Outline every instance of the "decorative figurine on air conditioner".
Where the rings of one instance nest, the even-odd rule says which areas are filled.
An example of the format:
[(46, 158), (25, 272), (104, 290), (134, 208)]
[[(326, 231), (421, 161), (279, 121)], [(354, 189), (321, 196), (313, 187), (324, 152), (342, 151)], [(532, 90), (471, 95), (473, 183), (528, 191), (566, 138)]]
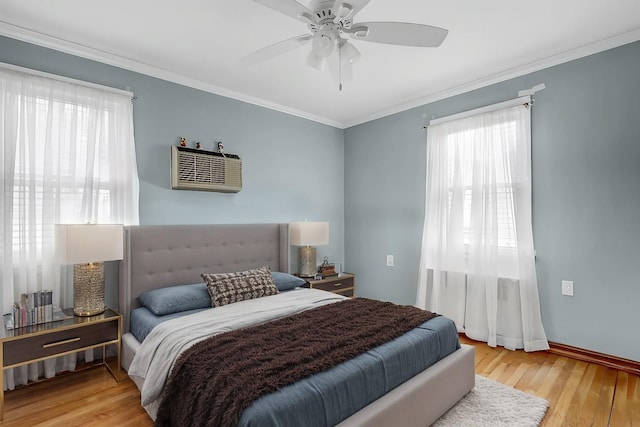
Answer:
[(181, 147), (186, 147), (186, 138), (184, 137), (180, 137), (179, 139), (179, 143)]
[(218, 151), (222, 156), (226, 158), (226, 155), (224, 151), (224, 146), (222, 142), (223, 141), (218, 141), (217, 144)]

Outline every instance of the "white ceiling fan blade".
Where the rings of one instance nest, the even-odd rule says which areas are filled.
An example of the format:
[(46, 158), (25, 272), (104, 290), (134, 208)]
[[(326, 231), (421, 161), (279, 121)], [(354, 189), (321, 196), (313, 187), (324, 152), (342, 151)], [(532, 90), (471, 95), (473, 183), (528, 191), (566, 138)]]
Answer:
[(371, 0), (347, 0), (347, 4), (348, 3), (352, 6), (353, 10), (351, 18), (358, 12), (367, 5), (370, 1)]
[(278, 56), (294, 49), (308, 42), (313, 36), (310, 34), (305, 34), (281, 41), (261, 49), (246, 56), (240, 60), (240, 64), (247, 66), (253, 65)]
[(301, 4), (294, 0), (253, 0), (253, 1), (271, 9), (282, 13), (286, 15), (302, 21), (306, 23), (310, 20), (314, 22), (314, 12)]
[[(397, 22), (364, 22), (355, 24), (351, 27), (354, 31), (351, 35), (355, 39), (387, 44), (412, 46), (423, 47), (437, 47), (442, 43), (448, 34), (448, 30), (437, 27), (421, 24)], [(366, 27), (369, 31), (359, 31), (360, 27)]]
[(335, 0), (335, 1), (331, 9), (332, 11), (333, 16), (335, 16), (337, 17), (339, 12), (340, 12), (343, 1), (341, 0)]
[(331, 11), (332, 15), (335, 17), (334, 22), (337, 23), (342, 19), (346, 19), (354, 14), (353, 8), (351, 4), (340, 0), (336, 0), (333, 5)]
[(345, 1), (341, 0), (336, 0), (332, 8), (332, 13), (336, 18), (336, 22), (341, 19), (353, 20), (355, 14), (368, 4), (371, 0), (349, 0)]

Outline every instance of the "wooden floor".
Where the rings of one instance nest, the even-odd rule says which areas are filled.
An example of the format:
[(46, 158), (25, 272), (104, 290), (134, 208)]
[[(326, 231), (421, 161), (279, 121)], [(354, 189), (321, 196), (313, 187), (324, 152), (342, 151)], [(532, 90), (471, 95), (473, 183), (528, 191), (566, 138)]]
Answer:
[[(640, 426), (640, 377), (612, 369), (542, 352), (530, 353), (493, 348), (462, 338), (462, 342), (474, 345), (476, 349), (476, 373), (546, 399), (550, 402), (550, 407), (541, 426)], [(153, 424), (140, 405), (140, 395), (132, 381), (123, 373), (121, 382), (117, 383), (104, 367), (100, 367), (75, 373), (60, 375), (55, 378), (5, 393), (5, 417), (0, 426), (153, 426)]]
[(609, 368), (543, 352), (528, 353), (488, 347), (485, 343), (478, 343), (461, 337), (461, 342), (474, 345), (476, 350), (475, 360), (476, 366), (476, 373), (507, 385), (548, 400), (550, 405), (541, 426), (640, 426), (640, 377)]

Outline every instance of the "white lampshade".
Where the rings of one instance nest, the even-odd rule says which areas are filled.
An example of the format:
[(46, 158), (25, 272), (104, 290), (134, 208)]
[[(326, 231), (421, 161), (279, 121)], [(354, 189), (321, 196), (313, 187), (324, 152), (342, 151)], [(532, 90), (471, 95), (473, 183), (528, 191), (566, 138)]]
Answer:
[(69, 225), (55, 224), (56, 242), (56, 260), (62, 264), (80, 264), (115, 260), (119, 260), (123, 259), (123, 225), (118, 224), (108, 225), (86, 224), (71, 224)]
[(361, 56), (361, 55), (357, 48), (350, 43), (346, 42), (340, 47), (341, 61), (343, 66), (346, 63), (351, 64), (357, 61)]
[(330, 25), (323, 24), (314, 35), (312, 39), (312, 49), (317, 56), (326, 58), (335, 52), (338, 42), (337, 31)]
[(327, 62), (327, 58), (318, 56), (313, 50), (311, 50), (308, 55), (306, 59), (306, 64), (320, 71), (323, 71), (325, 67)]
[(304, 222), (294, 222), (289, 224), (290, 236), (290, 244), (296, 246), (312, 246), (329, 245), (329, 222)]

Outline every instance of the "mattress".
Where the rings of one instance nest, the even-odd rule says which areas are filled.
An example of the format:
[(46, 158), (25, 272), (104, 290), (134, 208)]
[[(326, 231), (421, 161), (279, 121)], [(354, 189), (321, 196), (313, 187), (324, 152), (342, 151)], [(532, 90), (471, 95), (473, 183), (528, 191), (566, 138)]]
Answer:
[[(256, 400), (242, 415), (239, 426), (319, 426), (334, 425), (380, 397), (423, 370), (460, 348), (456, 327), (452, 321), (443, 317), (436, 317), (396, 339), (322, 373), (313, 376)], [(132, 330), (137, 322), (142, 323), (134, 327), (142, 334), (152, 325), (169, 320), (168, 316), (155, 316), (141, 309), (136, 316), (132, 316)], [(323, 292), (314, 290), (304, 290), (304, 292)], [(147, 409), (153, 417), (153, 410)]]

